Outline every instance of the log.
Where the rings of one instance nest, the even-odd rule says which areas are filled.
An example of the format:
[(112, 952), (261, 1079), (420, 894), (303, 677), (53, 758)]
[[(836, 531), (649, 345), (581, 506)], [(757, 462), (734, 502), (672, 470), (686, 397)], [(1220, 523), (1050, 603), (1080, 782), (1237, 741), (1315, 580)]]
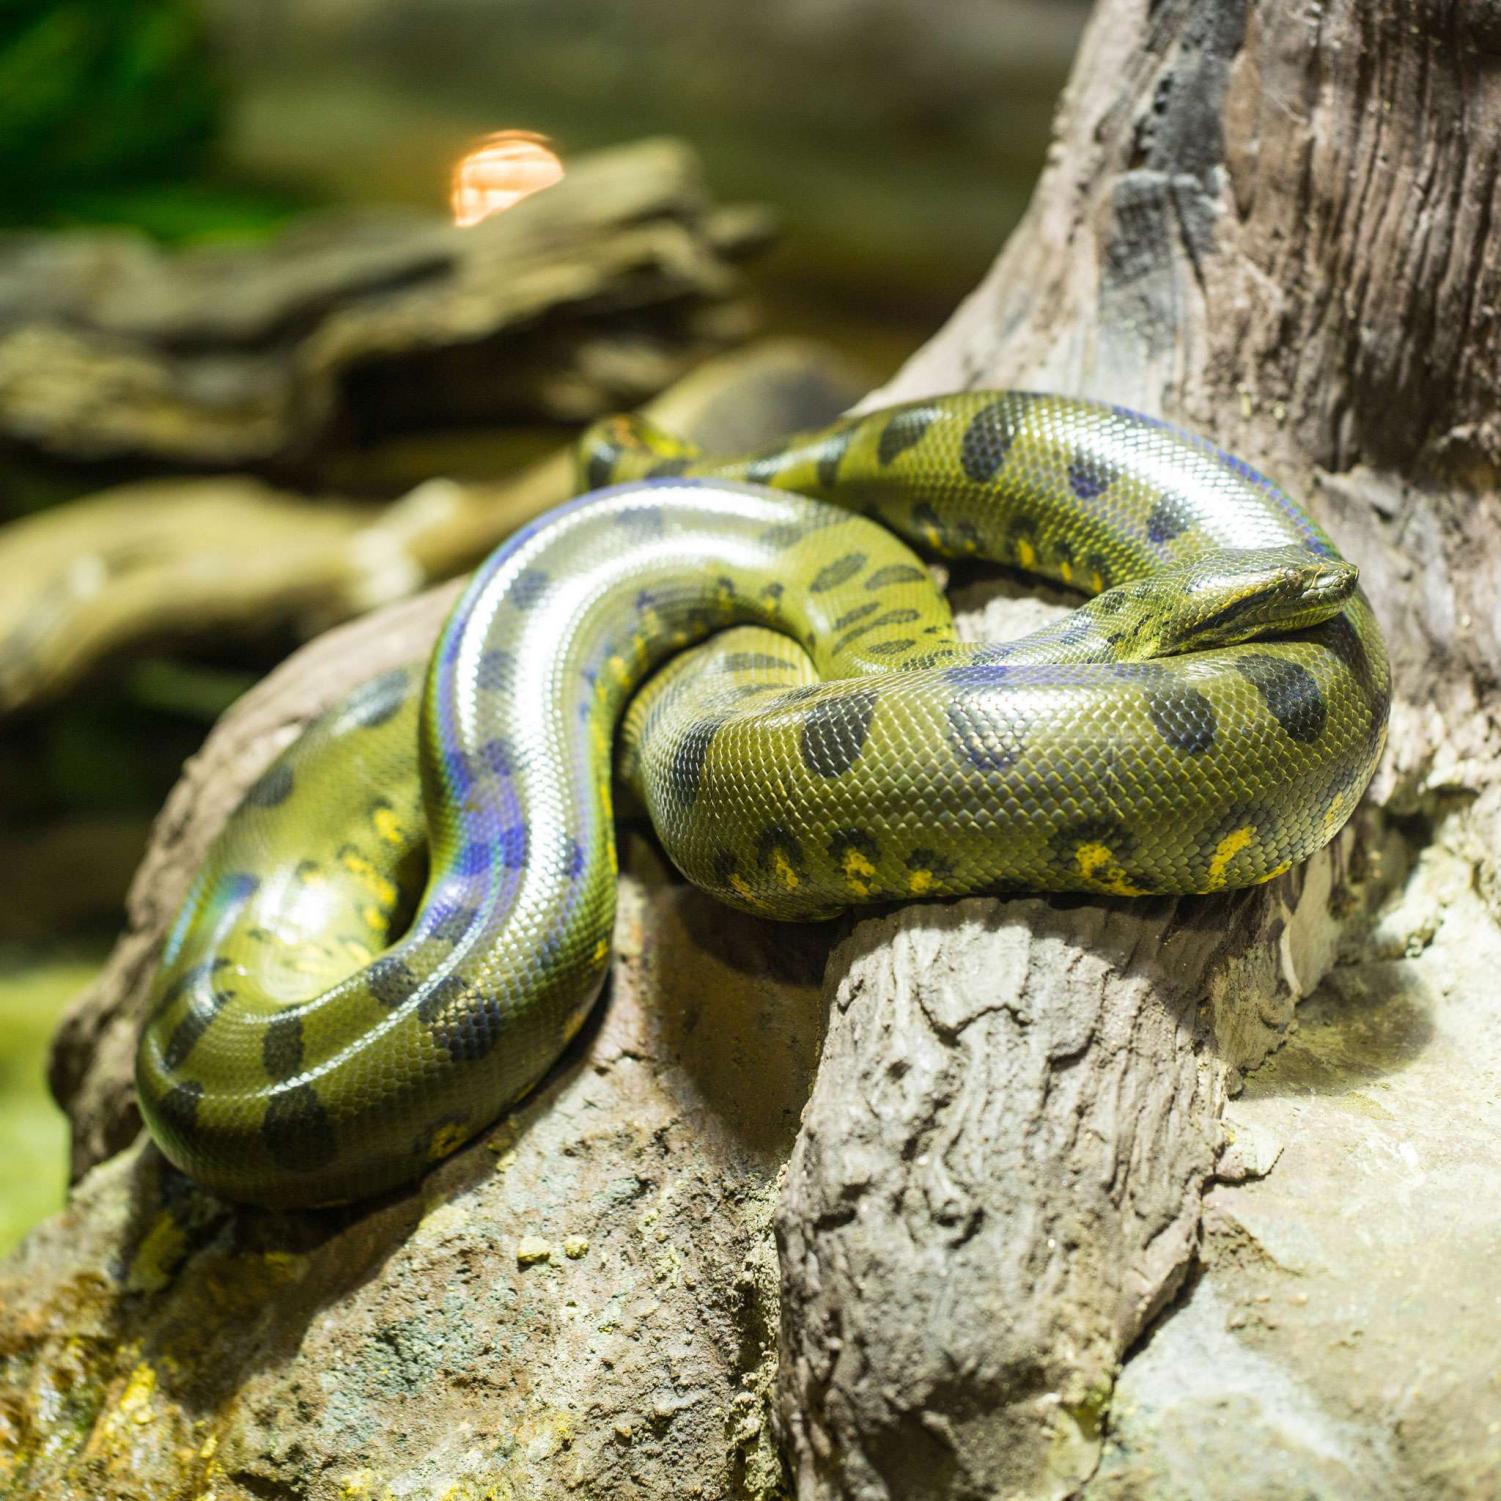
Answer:
[[(249, 474), (141, 479), (0, 527), (0, 575), (14, 582), (0, 599), (0, 719), (39, 707), (79, 689), (111, 663), (129, 654), (193, 643), (254, 639), (281, 628), (306, 636), (417, 591), (474, 565), (516, 528), (575, 492), (572, 444), (561, 444), (544, 458), (484, 482), (430, 477), (388, 505), (290, 493)], [(763, 422), (791, 409), (799, 375), (815, 400), (820, 388), (855, 389), (853, 367), (806, 341), (787, 340), (719, 356), (678, 381), (661, 401), (695, 420), (706, 403), (723, 408), (725, 387), (733, 388)], [(716, 421), (733, 436), (735, 427), (721, 415)]]
[[(1485, 1360), (1469, 1312), (1495, 1291), (1428, 1300), (1439, 1321), (1386, 1315), (1412, 1285), (1413, 1262), (1372, 1253), (1370, 1229), (1326, 1214), (1340, 1174), (1309, 1145), (1303, 1182), (1265, 1171), (1291, 1126), (1288, 1110), (1241, 1104), (1238, 1129), (1225, 1120), (1226, 1097), (1296, 1025), (1296, 1000), (1400, 986), (1418, 1018), (1385, 1064), (1408, 1066), (1443, 997), (1476, 973), (1473, 949), (1496, 955), (1497, 726), (1485, 698), (1496, 687), (1498, 514), (1501, 154), (1485, 123), (1501, 104), (1496, 7), (1102, 0), (1087, 32), (1061, 108), (1049, 164), (1026, 218), (981, 287), (871, 405), (965, 384), (1064, 389), (1162, 414), (1208, 432), (1303, 496), (1361, 570), (1393, 649), (1396, 699), (1388, 754), (1360, 823), (1301, 872), (1232, 904), (1186, 901), (1166, 916), (1010, 905), (934, 914), (916, 908), (862, 930), (830, 963), (830, 1032), (778, 1216), (783, 1302), (779, 1408), (799, 1494), (811, 1497), (1356, 1494), (1478, 1494), (1501, 1460), (1496, 1392), (1464, 1378)], [(1455, 1214), (1470, 1192), (1435, 1177), (1421, 1197), (1438, 1261), (1472, 1266), (1501, 1216)], [(1490, 1049), (1466, 1060), (1449, 1029), (1454, 1096), (1486, 1099)], [(1401, 1400), (1371, 1372), (1414, 1364), (1446, 1374)], [(1275, 1214), (1317, 1224), (1295, 1259), (1265, 1229)], [(1382, 1337), (1332, 1380), (1324, 1340), (1357, 1343), (1379, 1323)], [(1366, 916), (1383, 902), (1398, 941), (1371, 953)], [(1373, 1183), (1361, 1202), (1394, 1238), (1402, 1218)], [(1365, 1151), (1412, 1151), (1397, 1120), (1359, 1143)], [(1189, 1290), (1137, 1359), (1126, 1358), (1187, 1277)], [(1436, 1127), (1424, 1141), (1425, 1161), (1443, 1161), (1461, 1148)], [(1456, 903), (1456, 862), (1485, 896)], [(1254, 1322), (1262, 1338), (1241, 1346), (1233, 1331)], [(1205, 1425), (1229, 1406), (1231, 1433)]]
[[(339, 1216), (268, 1216), (223, 1208), (89, 1122), (121, 1104), (75, 1091), (83, 1175), (67, 1213), (35, 1233), (7, 1269), (6, 1400), (23, 1495), (131, 1496), (170, 1483), (231, 1497), (476, 1492), (798, 1497), (1483, 1496), (1501, 1461), (1501, 1396), (1494, 1385), (1497, 1120), (1484, 978), (1501, 962), (1497, 890), (1496, 576), (1498, 219), (1501, 10), (1413, 0), (1101, 0), (1084, 40), (1033, 206), (989, 278), (874, 402), (967, 386), (1038, 385), (1122, 402), (1202, 428), (1301, 495), (1360, 567), (1393, 649), (1396, 699), (1389, 754), (1363, 810), (1328, 850), (1264, 889), (1167, 903), (970, 899), (792, 932), (712, 908), (662, 875), (646, 842), (630, 839), (611, 1003), (534, 1100), (405, 1195)], [(158, 873), (210, 828), (300, 719), (354, 670), (316, 642), (216, 730), (214, 775), (180, 788), (161, 832)], [(358, 626), (361, 673), (427, 630), (420, 602)], [(970, 632), (1021, 627), (1011, 584), (969, 580), (960, 594)], [(120, 1008), (139, 976), (108, 980), (74, 1019), (67, 1057), (88, 1049), (88, 1017)], [(125, 1077), (121, 1031), (98, 1075)], [(131, 935), (144, 965), (155, 917)], [(830, 1003), (820, 1052), (815, 992)]]

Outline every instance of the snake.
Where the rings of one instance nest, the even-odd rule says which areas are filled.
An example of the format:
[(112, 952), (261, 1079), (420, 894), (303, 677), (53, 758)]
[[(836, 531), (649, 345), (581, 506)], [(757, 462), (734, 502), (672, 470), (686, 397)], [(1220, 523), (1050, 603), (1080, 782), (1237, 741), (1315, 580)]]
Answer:
[[(367, 679), (308, 725), (253, 783), (209, 849), (166, 940), (147, 1000), (135, 1074), (144, 1121), (170, 1163), (229, 1200), (296, 1208), (357, 1200), (404, 1185), (490, 1124), (538, 1084), (590, 1014), (610, 967), (618, 871), (613, 818), (621, 788), (632, 788), (681, 874), (727, 904), (776, 920), (814, 920), (854, 907), (983, 893), (1078, 892), (1102, 901), (1218, 892), (1269, 881), (1326, 844), (1353, 813), (1382, 751), (1390, 694), (1387, 653), (1355, 568), (1287, 492), (1204, 437), (1129, 409), (1070, 397), (1008, 390), (962, 392), (855, 414), (747, 455), (703, 454), (634, 416), (604, 418), (579, 442), (579, 495), (511, 536), (477, 570), (426, 659)], [(925, 554), (1000, 563), (1086, 596), (1072, 611), (1013, 642), (963, 641)]]

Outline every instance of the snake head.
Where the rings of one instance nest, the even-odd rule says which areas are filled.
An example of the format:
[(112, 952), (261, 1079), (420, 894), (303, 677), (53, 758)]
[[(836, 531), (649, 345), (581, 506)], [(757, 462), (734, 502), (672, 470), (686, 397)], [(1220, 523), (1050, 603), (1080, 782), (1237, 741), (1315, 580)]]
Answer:
[(1234, 644), (1268, 634), (1294, 631), (1324, 622), (1338, 613), (1357, 588), (1358, 568), (1343, 559), (1312, 554), (1299, 544), (1279, 548), (1213, 551), (1155, 576), (1151, 582), (1161, 589), (1163, 615), (1158, 635), (1160, 655)]

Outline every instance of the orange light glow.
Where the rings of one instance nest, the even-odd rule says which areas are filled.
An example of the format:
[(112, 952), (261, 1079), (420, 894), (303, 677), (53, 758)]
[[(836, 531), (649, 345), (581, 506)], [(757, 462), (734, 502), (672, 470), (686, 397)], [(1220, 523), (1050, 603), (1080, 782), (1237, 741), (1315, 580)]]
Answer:
[(556, 184), (564, 174), (563, 164), (545, 136), (522, 130), (505, 130), (485, 137), (457, 162), (452, 173), (451, 202), (454, 221), (459, 227), (468, 227), (509, 208), (527, 196)]

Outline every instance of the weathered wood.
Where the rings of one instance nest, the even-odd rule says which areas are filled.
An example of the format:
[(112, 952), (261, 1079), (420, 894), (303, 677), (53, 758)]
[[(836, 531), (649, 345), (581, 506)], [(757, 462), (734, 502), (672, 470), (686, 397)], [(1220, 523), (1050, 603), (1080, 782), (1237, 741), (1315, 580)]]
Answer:
[[(484, 483), (432, 477), (389, 505), (319, 499), (282, 491), (248, 475), (142, 480), (0, 527), (0, 575), (11, 582), (0, 598), (0, 717), (74, 691), (109, 661), (128, 652), (258, 635), (281, 626), (310, 635), (471, 567), (516, 528), (575, 492), (571, 445), (563, 445), (546, 457)], [(815, 400), (821, 385), (855, 389), (853, 367), (812, 344), (792, 340), (755, 346), (743, 370), (736, 355), (721, 356), (674, 386), (667, 408), (693, 412), (707, 401), (723, 409), (726, 384), (741, 391), (755, 423), (794, 409), (796, 384), (803, 379)], [(734, 421), (721, 412), (717, 425), (733, 437)]]
[[(944, 330), (868, 405), (966, 386), (1009, 385), (1065, 390), (1167, 415), (1208, 432), (1300, 493), (1359, 564), (1393, 646), (1398, 706), (1372, 805), (1438, 820), (1407, 832), (1463, 849), (1493, 906), (1498, 734), (1484, 697), (1496, 684), (1500, 371), (1495, 360), (1501, 287), (1496, 119), (1501, 100), (1496, 7), (1407, 3), (1301, 5), (1102, 0), (1082, 45), (1046, 172), (1027, 217), (987, 279)], [(1242, 898), (1235, 924), (1218, 901), (1183, 902), (1170, 914), (978, 904), (868, 923), (834, 956), (826, 983), (839, 999), (778, 1221), (784, 1255), (780, 1415), (802, 1496), (1067, 1495), (1085, 1484), (1098, 1461), (1111, 1388), (1124, 1356), (1190, 1266), (1227, 1092), (1293, 1025), (1293, 1006), (1335, 963), (1340, 933), (1404, 866), (1371, 827), (1272, 888)], [(1101, 1494), (1135, 1495), (1117, 1453)], [(1191, 1473), (1226, 1495), (1223, 1453)], [(1388, 1477), (1395, 1495), (1420, 1492), (1433, 1470)], [(1311, 1456), (1295, 1483), (1314, 1486), (1324, 1474)], [(1174, 1453), (1147, 1472), (1166, 1487)], [(1192, 998), (1213, 999), (1196, 1022)]]

